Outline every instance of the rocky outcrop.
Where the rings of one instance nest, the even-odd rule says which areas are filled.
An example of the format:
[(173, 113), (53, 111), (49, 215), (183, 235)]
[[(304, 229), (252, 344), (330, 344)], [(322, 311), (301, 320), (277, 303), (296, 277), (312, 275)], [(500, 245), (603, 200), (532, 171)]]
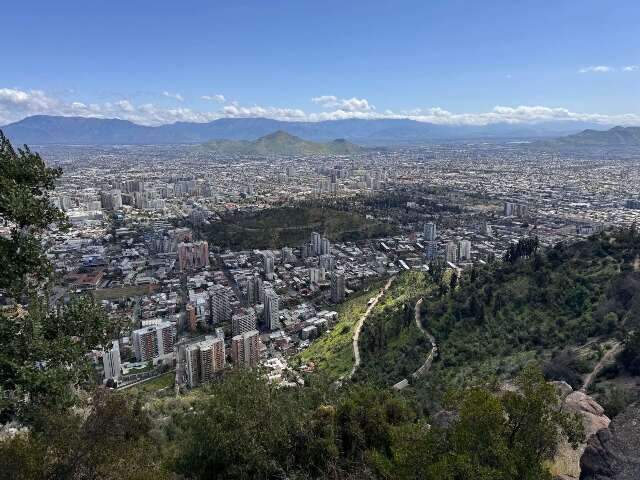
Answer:
[(579, 480), (635, 480), (640, 479), (640, 404), (634, 404), (626, 409), (623, 413), (615, 417), (609, 428), (601, 430), (589, 439), (588, 443), (580, 462), (582, 471)]
[[(593, 398), (581, 391), (573, 391), (569, 385), (564, 382), (555, 382), (564, 404), (563, 407), (566, 412), (577, 413), (581, 416), (585, 430), (585, 439), (588, 439), (598, 432), (608, 427), (610, 423), (610, 419), (604, 414), (604, 410)], [(580, 459), (587, 445), (586, 441), (574, 450), (566, 440), (560, 445), (551, 469), (555, 478), (567, 480), (578, 479), (581, 471), (580, 464)]]

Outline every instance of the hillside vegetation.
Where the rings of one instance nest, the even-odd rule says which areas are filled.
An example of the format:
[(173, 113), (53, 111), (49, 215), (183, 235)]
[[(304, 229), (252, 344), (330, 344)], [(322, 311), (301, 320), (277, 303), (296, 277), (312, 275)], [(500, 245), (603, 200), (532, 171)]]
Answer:
[(321, 207), (278, 207), (251, 214), (240, 213), (224, 216), (221, 222), (213, 223), (203, 232), (203, 236), (213, 245), (232, 249), (279, 248), (285, 246), (297, 246), (309, 240), (311, 233), (315, 231), (327, 236), (331, 241), (353, 241), (368, 238), (392, 235), (398, 230), (396, 225), (368, 219), (362, 214)]
[(412, 271), (402, 273), (383, 297), (365, 323), (360, 338), (361, 366), (354, 377), (355, 381), (369, 381), (382, 386), (390, 386), (409, 376), (424, 362), (432, 346), (427, 338), (416, 325), (414, 312), (417, 300), (431, 291), (435, 286), (425, 273)]
[[(640, 237), (634, 228), (614, 233), (605, 233), (575, 244), (557, 246), (544, 252), (538, 250), (526, 257), (477, 268), (465, 273), (457, 288), (449, 294), (430, 296), (423, 304), (423, 322), (438, 340), (440, 357), (434, 364), (431, 374), (416, 386), (422, 400), (429, 404), (440, 399), (448, 387), (469, 385), (491, 376), (508, 378), (529, 361), (546, 362), (556, 367), (549, 370), (549, 376), (575, 383), (603, 353), (597, 349), (598, 344), (612, 338), (623, 339), (640, 325)], [(592, 341), (596, 346), (593, 357), (576, 357), (574, 349)]]
[(308, 141), (280, 130), (265, 136), (261, 137), (254, 141), (238, 140), (214, 140), (204, 144), (199, 148), (220, 154), (267, 155), (291, 156), (310, 155), (346, 155), (360, 152), (362, 148), (343, 139), (337, 139), (331, 142), (323, 143)]

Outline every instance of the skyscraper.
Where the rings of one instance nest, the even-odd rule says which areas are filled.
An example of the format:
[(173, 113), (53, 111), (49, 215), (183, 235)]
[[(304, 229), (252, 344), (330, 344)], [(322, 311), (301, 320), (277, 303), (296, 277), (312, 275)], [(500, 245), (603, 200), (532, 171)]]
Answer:
[(446, 257), (446, 261), (449, 262), (453, 263), (457, 262), (457, 256), (458, 250), (457, 246), (455, 242), (449, 242), (448, 244), (447, 242), (445, 253)]
[(334, 271), (331, 275), (331, 301), (335, 303), (342, 302), (345, 298), (345, 278), (343, 273), (336, 272)]
[(319, 255), (325, 255), (330, 254), (330, 251), (331, 247), (329, 239), (325, 237), (322, 237)]
[(224, 342), (224, 336), (206, 336), (205, 340), (189, 345), (185, 347), (185, 371), (187, 384), (192, 388), (212, 380), (216, 374), (224, 370), (226, 360)]
[(230, 298), (231, 294), (228, 288), (221, 285), (215, 285), (209, 289), (209, 293), (211, 314), (211, 323), (215, 325), (230, 320), (232, 311), (230, 303)]
[(208, 243), (205, 241), (198, 241), (200, 242), (183, 243), (178, 244), (178, 263), (180, 271), (186, 271), (209, 267), (209, 260)]
[(259, 333), (256, 329), (233, 337), (231, 343), (231, 356), (235, 367), (253, 367), (258, 364), (259, 356)]
[(132, 340), (137, 361), (145, 361), (161, 359), (173, 354), (173, 350), (176, 334), (175, 325), (170, 322), (162, 322), (160, 324), (135, 330), (132, 334)]
[(322, 242), (322, 238), (320, 234), (316, 232), (312, 232), (311, 237), (311, 245), (312, 253), (315, 257), (316, 256), (321, 254)]
[(437, 242), (433, 241), (427, 241), (425, 245), (425, 254), (427, 259), (429, 260), (433, 260), (438, 256)]
[(424, 240), (427, 241), (435, 241), (437, 236), (436, 227), (435, 223), (431, 222), (424, 224)]
[(269, 251), (263, 253), (263, 266), (265, 278), (268, 280), (273, 280), (274, 276), (274, 272), (275, 262), (273, 254)]
[(271, 289), (265, 289), (264, 314), (264, 318), (266, 326), (269, 330), (275, 330), (280, 328), (279, 321), (279, 298), (277, 294)]
[(121, 365), (121, 360), (120, 355), (119, 344), (118, 340), (113, 340), (111, 344), (110, 348), (104, 352), (103, 358), (104, 376), (104, 380), (113, 379), (117, 381), (120, 375)]
[(239, 335), (246, 332), (251, 331), (256, 329), (256, 322), (257, 322), (255, 310), (251, 308), (244, 309), (232, 315), (232, 333), (234, 336)]
[(467, 260), (471, 259), (471, 242), (468, 240), (462, 240), (459, 242), (458, 249), (458, 256), (459, 260)]
[(325, 254), (320, 256), (319, 261), (319, 266), (324, 269), (325, 272), (332, 272), (335, 268), (336, 264), (336, 260), (334, 256), (330, 254)]
[(263, 283), (261, 278), (257, 274), (250, 277), (247, 282), (247, 302), (249, 306), (261, 303), (264, 296), (264, 288)]

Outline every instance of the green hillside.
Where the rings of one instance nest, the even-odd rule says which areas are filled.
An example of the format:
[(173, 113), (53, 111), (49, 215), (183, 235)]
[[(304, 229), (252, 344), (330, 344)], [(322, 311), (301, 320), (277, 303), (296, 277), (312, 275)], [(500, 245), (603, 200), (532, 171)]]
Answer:
[(337, 139), (328, 143), (321, 143), (308, 141), (282, 131), (277, 131), (253, 141), (231, 140), (216, 140), (203, 144), (200, 148), (220, 154), (265, 155), (281, 155), (288, 156), (311, 155), (346, 155), (360, 152), (362, 148), (343, 139)]
[(423, 304), (423, 322), (438, 341), (440, 355), (427, 378), (416, 385), (421, 399), (430, 405), (439, 400), (448, 387), (470, 385), (489, 377), (508, 378), (530, 361), (560, 367), (549, 369), (551, 377), (577, 383), (603, 354), (603, 344), (611, 339), (622, 339), (640, 325), (640, 237), (635, 230), (625, 230), (614, 234), (606, 233), (575, 244), (557, 246), (547, 251), (534, 253), (528, 258), (477, 268), (464, 274), (459, 286), (452, 294), (430, 296)]
[(605, 131), (599, 130), (588, 129), (576, 134), (563, 137), (556, 139), (553, 143), (558, 145), (582, 147), (583, 146), (640, 146), (640, 127), (622, 127), (618, 126)]

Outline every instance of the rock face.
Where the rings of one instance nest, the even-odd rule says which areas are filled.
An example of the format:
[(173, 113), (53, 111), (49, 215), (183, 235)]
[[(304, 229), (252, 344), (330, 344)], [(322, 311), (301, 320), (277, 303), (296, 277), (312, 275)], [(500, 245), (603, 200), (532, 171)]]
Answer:
[[(598, 432), (608, 428), (611, 420), (604, 414), (604, 410), (593, 398), (581, 391), (572, 391), (571, 387), (564, 382), (554, 382), (558, 388), (559, 393), (563, 398), (565, 411), (573, 413), (578, 413), (582, 418), (583, 424), (585, 428), (585, 438), (588, 439)], [(580, 464), (580, 459), (588, 443), (581, 444), (575, 451), (566, 440), (560, 446), (556, 455), (552, 468), (552, 473), (556, 478), (567, 479), (578, 479), (581, 471)]]
[(614, 419), (609, 428), (601, 430), (590, 439), (580, 462), (582, 471), (579, 480), (635, 480), (640, 479), (640, 404), (636, 403), (628, 408)]

